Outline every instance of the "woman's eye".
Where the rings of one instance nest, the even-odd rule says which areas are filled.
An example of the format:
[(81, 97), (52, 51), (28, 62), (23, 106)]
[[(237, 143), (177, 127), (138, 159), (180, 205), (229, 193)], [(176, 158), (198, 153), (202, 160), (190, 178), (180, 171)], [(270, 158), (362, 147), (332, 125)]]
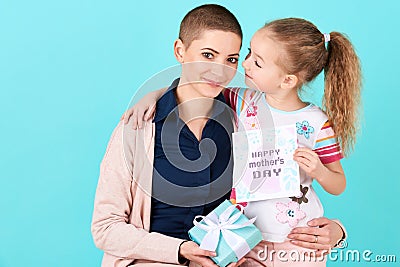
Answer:
[(255, 62), (254, 60), (255, 65), (259, 68), (261, 68), (261, 67), (256, 60)]
[(236, 64), (238, 62), (238, 58), (229, 58), (228, 61), (233, 64)]
[(208, 52), (203, 52), (202, 54), (205, 58), (210, 59), (214, 58), (213, 57), (213, 54)]

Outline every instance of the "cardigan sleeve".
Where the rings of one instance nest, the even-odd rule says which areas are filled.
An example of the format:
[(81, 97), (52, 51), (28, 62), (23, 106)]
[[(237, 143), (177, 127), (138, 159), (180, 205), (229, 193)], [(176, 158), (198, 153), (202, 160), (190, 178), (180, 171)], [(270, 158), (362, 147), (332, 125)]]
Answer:
[[(95, 245), (106, 253), (124, 259), (140, 259), (149, 260), (157, 262), (178, 264), (178, 249), (183, 240), (171, 237), (154, 232), (149, 232), (130, 223), (131, 212), (142, 212), (139, 210), (132, 210), (133, 204), (133, 191), (131, 187), (134, 182), (132, 176), (135, 148), (135, 137), (136, 131), (131, 128), (131, 125), (125, 125), (121, 121), (114, 131), (109, 142), (105, 155), (101, 163), (100, 172), (94, 204), (94, 208), (91, 229)], [(127, 133), (123, 131), (132, 131), (127, 137)]]

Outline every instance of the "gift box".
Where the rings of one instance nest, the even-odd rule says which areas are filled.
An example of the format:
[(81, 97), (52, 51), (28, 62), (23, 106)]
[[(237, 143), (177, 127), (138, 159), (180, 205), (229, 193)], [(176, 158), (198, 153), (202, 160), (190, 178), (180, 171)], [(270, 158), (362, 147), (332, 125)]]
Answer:
[(195, 226), (189, 230), (189, 237), (195, 242), (200, 245), (200, 248), (216, 252), (217, 256), (211, 259), (218, 265), (223, 267), (232, 262), (236, 262), (244, 256), (262, 240), (261, 232), (253, 224), (256, 218), (248, 219), (243, 213), (243, 208), (238, 205), (233, 205), (230, 201), (226, 200), (206, 216), (196, 216), (193, 222)]

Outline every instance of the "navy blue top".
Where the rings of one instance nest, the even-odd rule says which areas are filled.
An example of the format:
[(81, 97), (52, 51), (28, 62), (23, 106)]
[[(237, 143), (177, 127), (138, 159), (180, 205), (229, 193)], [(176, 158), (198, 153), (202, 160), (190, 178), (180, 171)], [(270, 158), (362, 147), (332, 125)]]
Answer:
[(155, 118), (155, 140), (153, 172), (151, 218), (150, 231), (157, 232), (170, 236), (184, 239), (188, 239), (188, 231), (193, 225), (193, 220), (196, 215), (206, 215), (224, 200), (229, 198), (232, 182), (231, 136), (233, 131), (232, 116), (232, 110), (226, 105), (222, 93), (215, 98), (211, 114), (202, 132), (201, 140), (199, 141), (184, 122), (180, 118), (175, 93), (180, 79), (176, 79), (157, 103)]

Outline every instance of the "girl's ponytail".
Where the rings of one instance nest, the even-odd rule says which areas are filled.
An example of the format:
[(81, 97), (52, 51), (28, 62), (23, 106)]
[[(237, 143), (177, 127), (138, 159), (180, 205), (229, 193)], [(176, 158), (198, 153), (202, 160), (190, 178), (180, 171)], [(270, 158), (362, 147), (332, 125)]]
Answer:
[(353, 149), (355, 143), (358, 124), (360, 98), (361, 94), (361, 69), (359, 59), (350, 41), (342, 34), (338, 32), (331, 32), (330, 36), (325, 34), (325, 42), (328, 37), (330, 39), (327, 46), (328, 52), (328, 59), (325, 68), (325, 87), (323, 105), (326, 112), (341, 145), (345, 155)]

